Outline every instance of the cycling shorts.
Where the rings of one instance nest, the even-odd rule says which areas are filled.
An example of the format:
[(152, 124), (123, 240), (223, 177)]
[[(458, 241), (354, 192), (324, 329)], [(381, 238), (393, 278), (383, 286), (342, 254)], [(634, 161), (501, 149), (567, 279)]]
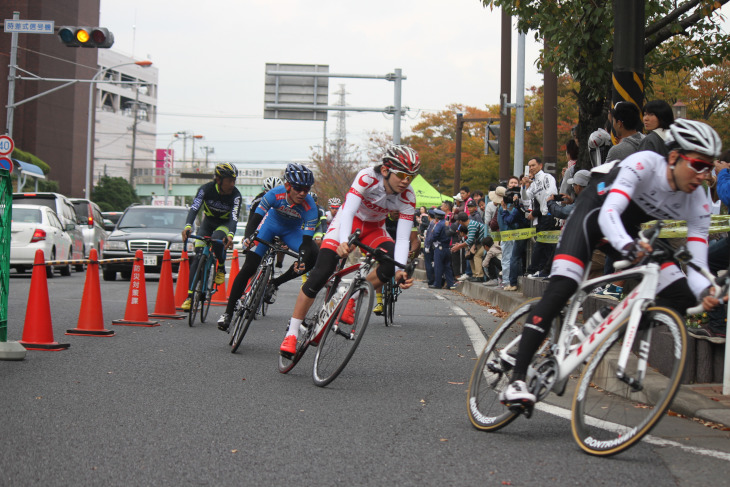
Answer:
[[(379, 246), (386, 242), (393, 242), (393, 240), (387, 232), (385, 225), (385, 220), (377, 221), (361, 221), (358, 217), (354, 217), (352, 227), (352, 231), (360, 229), (361, 233), (359, 239), (364, 244), (374, 248)], [(335, 251), (341, 243), (333, 237), (338, 234), (339, 223), (336, 219), (330, 226), (321, 245), (320, 249), (329, 249)]]

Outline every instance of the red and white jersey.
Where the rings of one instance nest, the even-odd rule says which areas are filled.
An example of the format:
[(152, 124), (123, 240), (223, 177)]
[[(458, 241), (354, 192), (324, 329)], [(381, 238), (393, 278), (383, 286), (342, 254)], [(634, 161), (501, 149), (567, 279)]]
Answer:
[(371, 167), (362, 170), (357, 174), (346, 197), (345, 201), (329, 227), (326, 237), (341, 242), (346, 241), (352, 230), (353, 219), (357, 218), (363, 222), (379, 222), (383, 224), (388, 213), (398, 211), (400, 216), (398, 222), (395, 253), (395, 258), (400, 262), (406, 262), (409, 245), (410, 234), (413, 224), (416, 200), (415, 194), (410, 184), (406, 190), (399, 194), (387, 194), (383, 181), (383, 176)]

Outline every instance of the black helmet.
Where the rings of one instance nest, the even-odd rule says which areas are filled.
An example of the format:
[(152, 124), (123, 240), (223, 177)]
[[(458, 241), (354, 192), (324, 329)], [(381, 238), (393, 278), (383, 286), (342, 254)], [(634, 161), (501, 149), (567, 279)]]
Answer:
[(222, 178), (237, 178), (237, 170), (235, 166), (230, 163), (226, 162), (224, 163), (220, 163), (216, 165), (215, 170), (215, 176)]

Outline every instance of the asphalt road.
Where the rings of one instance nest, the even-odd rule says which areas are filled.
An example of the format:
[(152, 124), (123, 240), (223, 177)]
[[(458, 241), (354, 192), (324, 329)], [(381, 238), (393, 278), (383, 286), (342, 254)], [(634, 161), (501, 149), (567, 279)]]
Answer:
[[(537, 411), (530, 420), (521, 418), (499, 433), (475, 431), (466, 415), (466, 388), (476, 355), (474, 343), (497, 323), (484, 305), (452, 291), (432, 291), (421, 282), (403, 294), (396, 306), (396, 325), (387, 328), (374, 316), (357, 352), (341, 376), (325, 389), (312, 385), (311, 371), (315, 350), (311, 350), (287, 376), (277, 372), (277, 353), (298, 288), (297, 280), (284, 286), (266, 318), (254, 321), (237, 355), (229, 353), (228, 336), (213, 325), (222, 307), (212, 308), (207, 324), (189, 328), (186, 321), (162, 321), (160, 327), (146, 328), (110, 325), (124, 314), (129, 282), (101, 282), (105, 321), (117, 334), (110, 338), (64, 336), (64, 331), (77, 325), (84, 273), (73, 273), (71, 277), (56, 277), (48, 282), (55, 340), (72, 344), (68, 350), (57, 352), (29, 351), (25, 360), (0, 362), (0, 391), (2, 454), (0, 458), (0, 485), (282, 485), (576, 485), (723, 485), (730, 473), (730, 435), (684, 419), (666, 417), (652, 433), (652, 439), (610, 459), (586, 456), (573, 442), (565, 408), (570, 399), (551, 396), (545, 410)], [(20, 340), (28, 301), (30, 276), (12, 276), (10, 282), (8, 339)], [(148, 276), (147, 291), (150, 312), (154, 307), (157, 276)]]

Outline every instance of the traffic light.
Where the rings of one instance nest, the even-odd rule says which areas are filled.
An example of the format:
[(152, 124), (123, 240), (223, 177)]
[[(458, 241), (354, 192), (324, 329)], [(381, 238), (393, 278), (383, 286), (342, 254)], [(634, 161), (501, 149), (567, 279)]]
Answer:
[(490, 150), (494, 152), (494, 154), (499, 154), (499, 142), (500, 124), (487, 124), (486, 128), (485, 141), (485, 154), (489, 154)]
[(68, 47), (108, 48), (112, 47), (114, 40), (114, 36), (107, 28), (99, 27), (71, 26), (61, 26), (58, 33), (61, 42)]

